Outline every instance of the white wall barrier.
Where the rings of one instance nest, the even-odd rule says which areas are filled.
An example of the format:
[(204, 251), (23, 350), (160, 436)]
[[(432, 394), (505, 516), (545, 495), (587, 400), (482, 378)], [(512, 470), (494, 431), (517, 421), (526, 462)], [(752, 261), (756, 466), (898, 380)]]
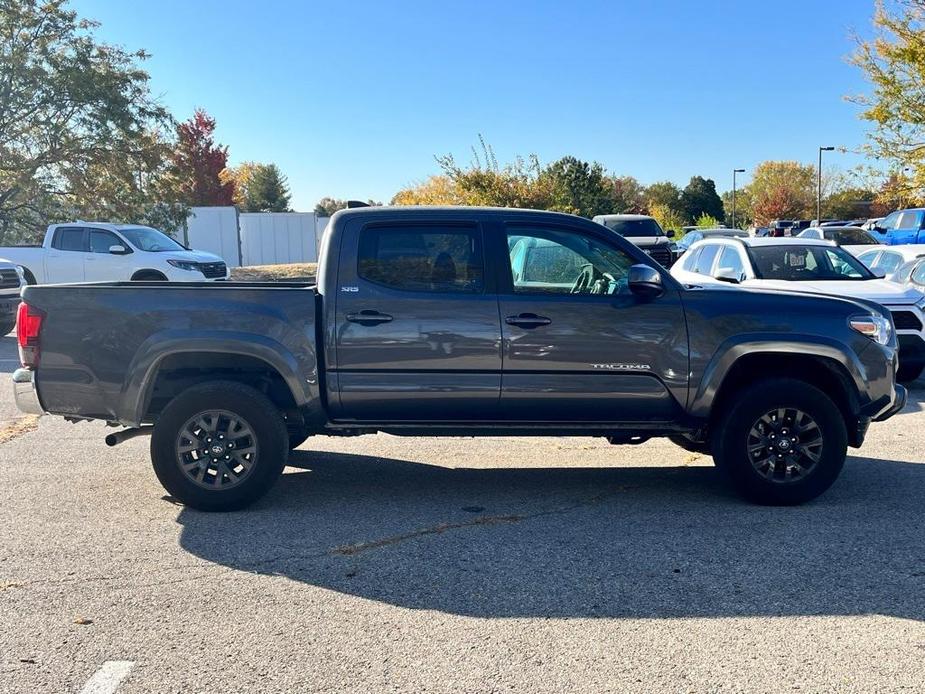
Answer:
[(239, 267), (242, 263), (238, 225), (238, 214), (235, 207), (193, 207), (187, 223), (183, 241), (189, 248), (210, 252), (222, 257), (229, 267)]
[(191, 248), (215, 253), (221, 256), (230, 267), (274, 264), (316, 262), (322, 234), (328, 222), (328, 217), (319, 218), (313, 213), (238, 213), (235, 207), (193, 207), (184, 236), (184, 242)]

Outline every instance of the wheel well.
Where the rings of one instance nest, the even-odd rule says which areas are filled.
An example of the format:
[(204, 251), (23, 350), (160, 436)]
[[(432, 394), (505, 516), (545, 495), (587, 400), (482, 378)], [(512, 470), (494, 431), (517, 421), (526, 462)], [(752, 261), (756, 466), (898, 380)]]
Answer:
[(36, 279), (35, 276), (30, 269), (24, 266), (20, 266), (22, 267), (26, 282), (30, 285), (34, 285), (38, 283)]
[(143, 418), (144, 422), (156, 420), (159, 414), (170, 400), (183, 391), (192, 386), (212, 381), (232, 381), (248, 385), (262, 392), (284, 412), (295, 412), (297, 408), (293, 394), (280, 372), (267, 362), (259, 358), (246, 355), (203, 352), (193, 352), (168, 355), (158, 366), (154, 380), (148, 390)]
[(757, 381), (777, 377), (793, 378), (806, 382), (816, 387), (831, 397), (840, 409), (850, 432), (853, 423), (857, 421), (858, 402), (850, 376), (841, 364), (830, 358), (811, 355), (762, 353), (743, 356), (736, 361), (722, 382), (711, 410), (712, 417), (724, 410), (726, 404), (737, 391)]
[(166, 275), (159, 271), (151, 269), (144, 269), (136, 272), (131, 276), (131, 281), (167, 281)]

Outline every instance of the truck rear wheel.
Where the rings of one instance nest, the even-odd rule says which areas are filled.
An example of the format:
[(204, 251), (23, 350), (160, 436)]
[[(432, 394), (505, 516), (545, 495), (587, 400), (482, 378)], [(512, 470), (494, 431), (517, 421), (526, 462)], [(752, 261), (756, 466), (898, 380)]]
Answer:
[(845, 423), (839, 408), (824, 392), (804, 382), (792, 379), (780, 378), (760, 381), (740, 392), (727, 404), (715, 427), (713, 451), (717, 466), (726, 473), (739, 493), (753, 502), (769, 505), (793, 505), (808, 501), (820, 495), (832, 485), (840, 473), (847, 455), (847, 433)]
[(187, 506), (206, 511), (229, 511), (245, 507), (266, 493), (282, 472), (288, 456), (288, 436), (284, 420), (278, 409), (263, 393), (243, 384), (217, 381), (192, 387), (175, 397), (165, 408), (155, 425), (151, 441), (151, 456), (156, 475), (166, 490)]

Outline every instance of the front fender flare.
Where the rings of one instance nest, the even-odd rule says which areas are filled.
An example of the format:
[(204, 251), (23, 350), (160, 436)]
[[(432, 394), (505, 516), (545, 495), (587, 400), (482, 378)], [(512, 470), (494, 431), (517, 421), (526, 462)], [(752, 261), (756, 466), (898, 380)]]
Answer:
[(758, 354), (780, 354), (816, 357), (830, 360), (840, 366), (853, 385), (857, 395), (865, 392), (866, 370), (858, 355), (843, 343), (823, 336), (795, 334), (791, 333), (783, 336), (767, 335), (742, 335), (729, 338), (718, 347), (704, 371), (698, 389), (691, 400), (690, 414), (699, 418), (708, 418), (713, 404), (726, 377), (738, 360), (743, 357)]

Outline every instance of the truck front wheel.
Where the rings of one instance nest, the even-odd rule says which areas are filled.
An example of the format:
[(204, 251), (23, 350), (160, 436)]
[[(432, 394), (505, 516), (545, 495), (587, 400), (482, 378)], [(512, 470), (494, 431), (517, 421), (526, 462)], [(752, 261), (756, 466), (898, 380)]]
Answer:
[(173, 399), (165, 408), (155, 425), (151, 441), (151, 454), (154, 470), (160, 482), (171, 495), (188, 506), (205, 511), (229, 511), (245, 507), (266, 493), (282, 472), (288, 456), (288, 436), (284, 419), (276, 406), (262, 393), (248, 386), (233, 382), (213, 382), (191, 387)]
[(820, 495), (832, 485), (842, 469), (847, 453), (847, 431), (840, 409), (824, 392), (804, 382), (792, 379), (778, 378), (758, 382), (738, 393), (727, 403), (715, 426), (713, 451), (717, 466), (728, 475), (737, 491), (746, 498), (756, 503), (770, 505), (793, 505), (808, 501)]

